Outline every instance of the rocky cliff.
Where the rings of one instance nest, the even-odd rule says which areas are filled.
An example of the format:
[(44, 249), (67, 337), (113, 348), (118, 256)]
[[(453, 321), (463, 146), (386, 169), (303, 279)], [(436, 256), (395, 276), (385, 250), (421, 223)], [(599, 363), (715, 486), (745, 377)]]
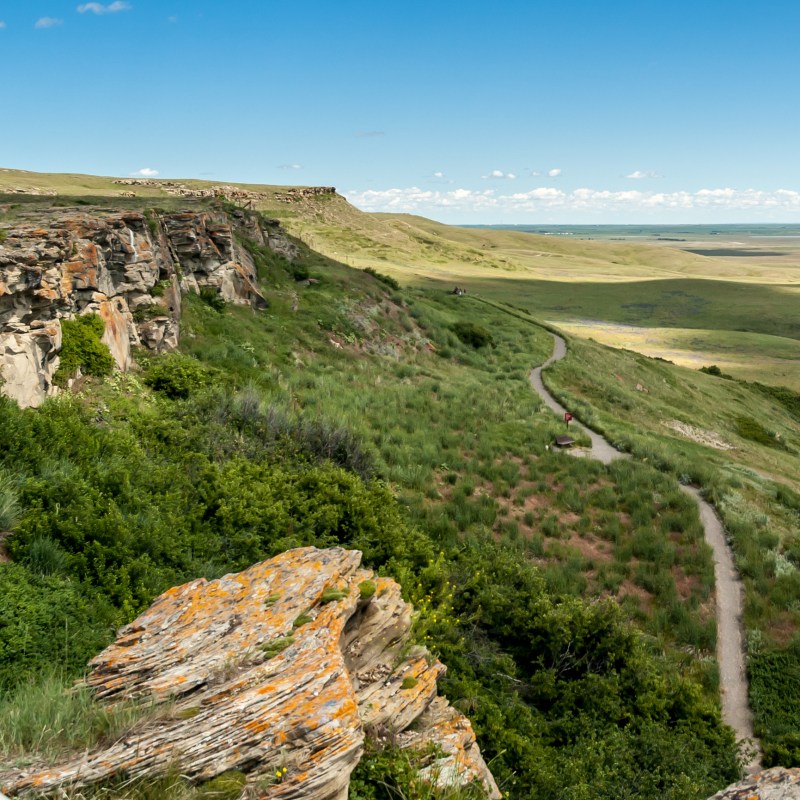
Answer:
[(136, 699), (165, 709), (112, 746), (89, 752), (56, 767), (0, 774), (0, 789), (13, 797), (95, 784), (122, 773), (132, 777), (178, 770), (199, 783), (235, 769), (246, 774), (248, 790), (263, 798), (346, 800), (350, 774), (360, 760), (366, 734), (429, 754), (420, 774), (429, 783), (450, 787), (480, 781), (490, 798), (501, 796), (480, 754), (470, 722), (437, 694), (437, 680), (446, 669), (423, 648), (409, 646), (412, 608), (402, 599), (398, 583), (360, 568), (361, 553), (337, 549), (296, 548), (242, 572), (211, 581), (200, 579), (167, 591), (141, 616), (119, 632), (119, 639), (91, 662), (88, 683), (103, 704)]
[(40, 220), (24, 221), (6, 232), (0, 244), (0, 377), (3, 393), (25, 406), (37, 406), (54, 391), (53, 378), (58, 367), (61, 344), (61, 320), (83, 314), (98, 313), (105, 323), (104, 339), (121, 371), (129, 368), (132, 345), (143, 345), (159, 352), (177, 347), (181, 293), (210, 287), (229, 302), (264, 304), (257, 287), (255, 264), (247, 250), (239, 244), (239, 234), (293, 258), (297, 250), (276, 222), (243, 212), (193, 211), (178, 213), (84, 213), (55, 209), (48, 212), (44, 225)]

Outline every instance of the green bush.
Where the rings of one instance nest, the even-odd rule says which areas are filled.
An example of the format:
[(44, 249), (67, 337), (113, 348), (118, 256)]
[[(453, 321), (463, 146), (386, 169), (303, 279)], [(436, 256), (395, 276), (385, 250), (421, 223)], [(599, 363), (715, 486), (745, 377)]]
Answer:
[(226, 306), (226, 303), (216, 288), (208, 286), (200, 288), (199, 296), (202, 301), (217, 312), (223, 312)]
[(186, 399), (199, 388), (209, 385), (213, 379), (210, 371), (194, 359), (177, 353), (173, 353), (154, 358), (147, 366), (144, 376), (144, 383), (155, 391), (172, 399)]
[(310, 272), (308, 266), (301, 262), (292, 262), (290, 266), (290, 271), (294, 280), (298, 282), (306, 280), (310, 277)]
[(395, 290), (400, 290), (401, 287), (398, 281), (392, 277), (379, 272), (371, 267), (366, 267), (363, 271), (373, 277), (380, 282)]
[(735, 421), (737, 434), (741, 437), (772, 448), (779, 449), (786, 449), (785, 444), (778, 439), (774, 433), (768, 430), (756, 420), (750, 417), (742, 415), (737, 417)]
[(481, 326), (471, 322), (462, 322), (455, 323), (451, 328), (461, 342), (476, 349), (489, 345), (494, 346), (493, 338), (489, 331)]
[(74, 376), (79, 368), (83, 374), (101, 377), (110, 374), (116, 364), (108, 348), (101, 340), (105, 327), (102, 319), (97, 314), (90, 314), (62, 321), (62, 346), (60, 354), (60, 364), (54, 379), (58, 385), (65, 386), (68, 380)]

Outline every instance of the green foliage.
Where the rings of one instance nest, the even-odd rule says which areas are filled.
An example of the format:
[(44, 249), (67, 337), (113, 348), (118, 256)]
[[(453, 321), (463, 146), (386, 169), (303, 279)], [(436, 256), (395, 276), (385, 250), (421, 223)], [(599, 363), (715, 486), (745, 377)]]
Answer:
[(756, 420), (748, 416), (740, 415), (735, 419), (737, 434), (745, 439), (770, 447), (780, 449), (785, 449), (785, 444), (778, 439), (774, 433), (768, 430), (760, 423)]
[(401, 289), (399, 282), (391, 276), (381, 273), (371, 267), (366, 267), (363, 271), (382, 283), (397, 291)]
[(787, 410), (794, 419), (800, 421), (800, 393), (797, 392), (787, 387), (766, 385), (758, 382), (754, 382), (748, 385), (752, 387), (762, 394), (776, 401)]
[(349, 800), (485, 800), (485, 795), (480, 786), (471, 784), (463, 788), (457, 787), (437, 788), (421, 778), (418, 773), (423, 768), (432, 766), (439, 753), (434, 749), (423, 751), (404, 750), (390, 744), (380, 743), (375, 739), (368, 737), (365, 752), (350, 779)]
[(132, 313), (134, 321), (141, 323), (156, 317), (165, 315), (166, 311), (165, 307), (157, 303), (153, 303), (137, 307)]
[(0, 229), (0, 244), (2, 244), (6, 241), (7, 237), (7, 232), (4, 230)]
[(413, 688), (420, 682), (415, 678), (410, 676), (403, 679), (401, 683), (400, 690), (408, 690)]
[(313, 621), (313, 619), (310, 615), (306, 614), (300, 614), (293, 622), (293, 628), (298, 628), (303, 626)]
[(0, 564), (0, 693), (24, 679), (51, 665), (61, 665), (68, 674), (74, 674), (83, 669), (88, 660), (113, 639), (114, 626), (121, 622), (106, 600), (89, 591), (84, 591), (77, 582), (61, 575), (35, 574), (21, 564)]
[(144, 383), (155, 391), (171, 399), (186, 399), (193, 393), (212, 382), (213, 378), (210, 371), (194, 359), (178, 353), (172, 353), (150, 361), (147, 365), (144, 375)]
[(310, 276), (310, 271), (307, 265), (301, 262), (294, 262), (291, 264), (290, 271), (293, 279), (298, 282), (307, 280)]
[(374, 581), (366, 580), (359, 584), (359, 589), (360, 599), (364, 601), (368, 600), (374, 596), (377, 587)]
[(721, 369), (716, 365), (712, 365), (710, 366), (704, 366), (699, 368), (699, 371), (713, 376), (720, 377), (730, 380), (734, 380), (733, 376), (727, 373), (723, 373)]
[(328, 588), (323, 591), (319, 601), (323, 604), (327, 604), (333, 602), (337, 602), (347, 597), (349, 593), (346, 591), (338, 590), (334, 588)]
[(21, 512), (17, 488), (14, 481), (11, 476), (0, 470), (0, 533), (8, 532), (14, 529), (20, 518)]
[(216, 288), (208, 286), (200, 288), (199, 296), (202, 301), (208, 306), (218, 312), (225, 311), (226, 303), (220, 293)]
[(274, 657), (292, 645), (295, 640), (293, 636), (282, 636), (271, 640), (261, 646), (261, 650), (265, 654), (265, 658), (268, 660)]
[(764, 739), (763, 754), (764, 766), (800, 767), (800, 641), (783, 649), (752, 653), (748, 660), (748, 670), (750, 682), (750, 697), (757, 723), (756, 735)]
[(230, 770), (208, 781), (203, 784), (199, 793), (200, 797), (217, 798), (219, 800), (238, 800), (241, 796), (247, 782), (247, 777), (243, 772), (236, 770)]
[(165, 295), (166, 291), (171, 285), (171, 280), (164, 280), (156, 283), (150, 290), (150, 294), (154, 297), (162, 297)]
[(154, 210), (149, 208), (144, 210), (144, 216), (151, 236), (154, 240), (158, 235), (158, 221)]
[(453, 326), (453, 331), (461, 342), (476, 349), (484, 347), (488, 345), (494, 346), (493, 338), (490, 332), (483, 327), (472, 322), (458, 321)]
[(114, 367), (114, 360), (106, 345), (101, 340), (105, 327), (101, 318), (95, 314), (89, 314), (62, 321), (62, 347), (60, 355), (61, 361), (54, 379), (57, 384), (63, 386), (80, 369), (84, 374), (101, 377), (110, 374)]
[(14, 691), (0, 699), (0, 717), (3, 721), (0, 731), (0, 757), (3, 761), (28, 762), (42, 760), (52, 763), (71, 751), (91, 748), (101, 741), (112, 742), (117, 740), (136, 723), (154, 712), (153, 706), (140, 706), (130, 703), (119, 703), (112, 707), (99, 704), (86, 686), (72, 686), (59, 674), (48, 670), (42, 677), (21, 683)]

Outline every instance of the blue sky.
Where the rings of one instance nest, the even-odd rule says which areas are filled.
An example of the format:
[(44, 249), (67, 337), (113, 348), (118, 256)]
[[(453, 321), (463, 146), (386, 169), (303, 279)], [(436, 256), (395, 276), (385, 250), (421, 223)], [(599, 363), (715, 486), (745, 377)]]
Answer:
[(416, 1), (228, 0), (135, 0), (99, 3), (58, 0), (0, 0), (0, 70), (3, 96), (0, 126), (0, 166), (42, 171), (127, 175), (148, 169), (162, 176), (279, 184), (334, 185), (362, 209), (411, 211), (448, 222), (567, 223), (799, 221), (800, 215), (800, 46), (800, 3), (744, 0), (642, 0)]

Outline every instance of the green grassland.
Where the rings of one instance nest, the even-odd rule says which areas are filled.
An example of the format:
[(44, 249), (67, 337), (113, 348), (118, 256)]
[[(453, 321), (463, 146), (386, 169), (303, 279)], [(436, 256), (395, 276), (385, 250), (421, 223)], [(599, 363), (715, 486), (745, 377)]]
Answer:
[(728, 532), (745, 589), (745, 624), (748, 635), (750, 695), (756, 718), (756, 731), (763, 739), (768, 763), (796, 763), (798, 756), (798, 726), (797, 667), (800, 657), (800, 395), (792, 392), (777, 393), (765, 386), (692, 371), (627, 351), (610, 351), (598, 344), (571, 338), (569, 358), (553, 366), (546, 377), (554, 392), (585, 421), (604, 433), (620, 447), (688, 483), (698, 484), (717, 508)]

